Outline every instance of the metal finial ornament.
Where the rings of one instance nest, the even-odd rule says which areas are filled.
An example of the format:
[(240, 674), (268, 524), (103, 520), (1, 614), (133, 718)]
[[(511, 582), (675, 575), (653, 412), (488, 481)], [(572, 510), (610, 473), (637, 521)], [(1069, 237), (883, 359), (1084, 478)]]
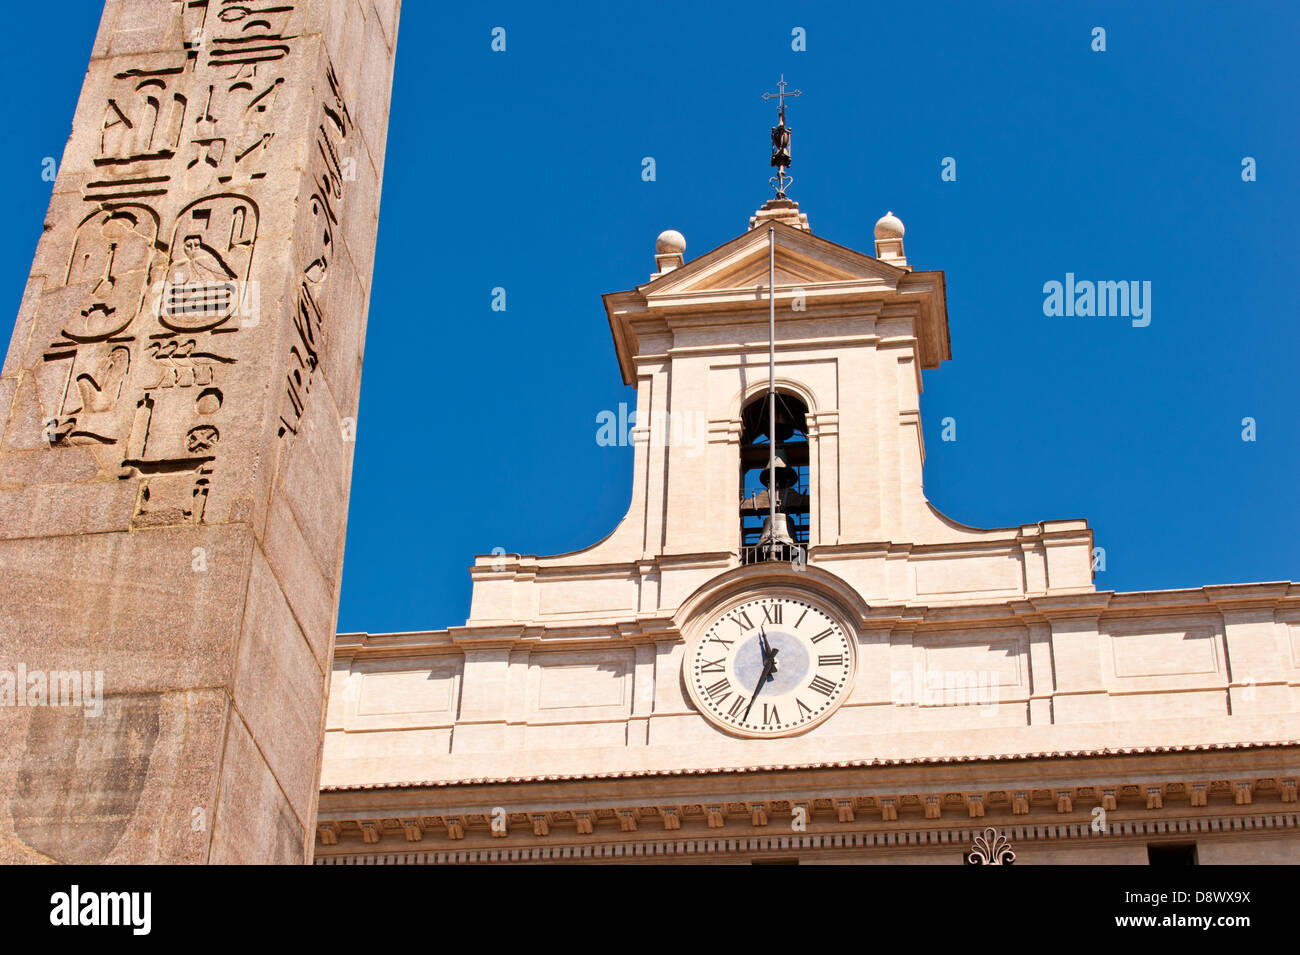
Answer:
[(968, 861), (974, 865), (1009, 865), (1014, 864), (1015, 854), (1006, 838), (998, 833), (995, 828), (989, 827), (982, 835), (976, 836), (973, 842), (972, 851), (968, 856)]
[(774, 98), (778, 98), (779, 114), (778, 126), (771, 128), (772, 154), (770, 165), (777, 169), (777, 175), (770, 178), (769, 182), (776, 192), (776, 199), (786, 199), (786, 191), (793, 182), (792, 177), (787, 175), (786, 171), (791, 164), (790, 144), (791, 132), (785, 121), (785, 98), (798, 98), (803, 93), (799, 90), (786, 91), (786, 83), (782, 73), (778, 86), (778, 93), (767, 92), (761, 95), (765, 101)]

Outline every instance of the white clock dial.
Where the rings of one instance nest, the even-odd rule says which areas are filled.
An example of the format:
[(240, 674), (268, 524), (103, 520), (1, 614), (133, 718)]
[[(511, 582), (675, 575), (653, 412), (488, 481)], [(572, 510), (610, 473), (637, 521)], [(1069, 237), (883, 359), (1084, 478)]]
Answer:
[(694, 703), (708, 719), (732, 733), (754, 737), (782, 736), (805, 731), (830, 716), (850, 692), (855, 668), (855, 643), (853, 637), (828, 613), (812, 602), (783, 596), (753, 597), (721, 614), (708, 624), (689, 649), (684, 663), (686, 684)]

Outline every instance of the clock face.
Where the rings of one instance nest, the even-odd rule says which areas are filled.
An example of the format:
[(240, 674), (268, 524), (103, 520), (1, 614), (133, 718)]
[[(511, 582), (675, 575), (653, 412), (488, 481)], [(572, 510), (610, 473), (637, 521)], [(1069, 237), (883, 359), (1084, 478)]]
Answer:
[(751, 598), (714, 618), (688, 650), (684, 664), (686, 684), (693, 701), (707, 718), (729, 732), (750, 737), (778, 737), (805, 731), (830, 716), (851, 690), (855, 661), (855, 641), (834, 618), (814, 603), (784, 596)]

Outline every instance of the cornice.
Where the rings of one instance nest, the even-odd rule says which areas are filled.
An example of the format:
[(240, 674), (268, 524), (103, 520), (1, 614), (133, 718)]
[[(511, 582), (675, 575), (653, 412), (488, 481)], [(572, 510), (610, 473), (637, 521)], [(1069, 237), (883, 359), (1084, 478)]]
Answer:
[[(837, 272), (845, 278), (877, 282), (895, 287), (908, 275), (907, 271), (813, 233), (778, 222), (773, 224), (777, 258), (787, 255), (811, 266), (818, 266), (829, 274)], [(649, 300), (696, 288), (714, 276), (726, 277), (751, 260), (766, 259), (769, 242), (767, 226), (761, 226), (749, 230), (698, 256), (677, 269), (638, 287), (636, 291)]]
[(681, 768), (666, 770), (628, 770), (603, 773), (562, 774), (355, 784), (321, 787), (322, 794), (382, 790), (426, 789), (600, 780), (727, 776), (759, 773), (796, 772), (884, 767), (956, 765), (1019, 762), (1041, 760), (1097, 759), (1133, 756), (1267, 750), (1295, 748), (1300, 759), (1300, 739), (1154, 746), (1145, 746), (992, 754), (968, 754), (939, 757), (876, 758), (791, 764), (760, 764), (737, 767)]
[[(1179, 833), (1293, 829), (1300, 823), (1296, 767), (1300, 740), (1269, 743), (1148, 747), (1088, 752), (1109, 754), (1105, 760), (1082, 758), (1080, 753), (1029, 755), (1073, 761), (1038, 767), (1004, 757), (867, 761), (829, 764), (814, 773), (769, 765), (726, 771), (603, 774), (600, 779), (548, 776), (502, 786), (481, 780), (406, 786), (325, 787), (319, 804), (317, 861), (346, 861), (389, 839), (388, 861), (412, 861), (396, 846), (429, 840), (428, 861), (476, 861), (605, 857), (623, 855), (721, 854), (790, 849), (926, 848), (969, 844), (974, 835), (993, 825), (1012, 841), (1143, 837)], [(919, 766), (940, 764), (973, 765), (967, 772), (853, 773), (842, 767), (869, 765)], [(660, 783), (646, 784), (647, 774), (663, 777)]]
[(402, 633), (369, 634), (364, 632), (340, 634), (336, 637), (333, 657), (335, 661), (352, 659), (356, 657), (374, 658), (407, 656), (414, 652), (420, 652), (435, 649), (447, 649), (455, 646), (449, 631), (445, 630)]
[[(1095, 620), (1100, 627), (1117, 617), (1158, 619), (1204, 613), (1289, 611), (1300, 614), (1300, 585), (1286, 581), (1177, 590), (1125, 592), (1083, 590), (1071, 593), (1030, 595), (966, 602), (862, 601), (855, 622), (866, 630), (946, 630), (984, 626), (1015, 626), (1069, 619)], [(680, 607), (631, 615), (614, 612), (580, 623), (563, 620), (486, 620), (439, 630), (380, 634), (346, 633), (336, 636), (335, 660), (413, 656), (430, 651), (524, 647), (543, 644), (549, 647), (628, 643), (681, 639), (676, 622), (694, 598), (687, 598)], [(712, 553), (671, 555), (601, 567), (601, 576), (648, 575), (670, 567), (726, 567), (733, 555)], [(743, 586), (737, 581), (765, 578), (762, 567), (732, 567), (707, 584), (704, 589)], [(859, 554), (880, 557), (911, 552), (911, 548), (880, 544), (854, 546)], [(591, 574), (591, 568), (562, 568), (565, 576)], [(806, 571), (796, 576), (782, 576), (783, 584), (810, 580)], [(826, 579), (840, 579), (811, 561), (807, 570), (820, 570)], [(830, 548), (813, 547), (813, 562)]]
[[(787, 855), (793, 851), (907, 850), (911, 852), (960, 849), (964, 856), (970, 852), (974, 839), (986, 831), (987, 825), (952, 829), (932, 828), (901, 828), (887, 831), (842, 833), (797, 833), (748, 836), (711, 836), (683, 839), (664, 838), (638, 841), (512, 845), (377, 852), (341, 855), (322, 855), (320, 846), (337, 844), (337, 832), (332, 843), (323, 842), (319, 832), (315, 865), (470, 864), (520, 862), (574, 862), (608, 860), (674, 862), (688, 862), (697, 857), (767, 855)], [(1190, 818), (1122, 820), (1102, 832), (1094, 832), (1090, 821), (998, 827), (998, 832), (1016, 846), (1031, 843), (1141, 842), (1152, 837), (1222, 833), (1273, 832), (1300, 827), (1300, 812), (1275, 812)]]

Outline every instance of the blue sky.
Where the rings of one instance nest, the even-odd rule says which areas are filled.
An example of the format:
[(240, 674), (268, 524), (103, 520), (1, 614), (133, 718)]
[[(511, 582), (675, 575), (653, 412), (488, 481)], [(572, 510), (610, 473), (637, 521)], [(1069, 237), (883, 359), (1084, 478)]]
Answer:
[[(873, 222), (889, 208), (906, 222), (909, 262), (946, 273), (953, 360), (924, 375), (925, 487), (934, 505), (959, 522), (990, 527), (1084, 516), (1108, 554), (1097, 588), (1123, 591), (1300, 577), (1298, 319), (1294, 283), (1300, 228), (1295, 42), (1300, 8), (1284, 3), (1114, 3), (786, 4), (478, 5), (470, 12), (409, 0), (402, 18), (367, 346), (339, 624), (340, 631), (444, 628), (467, 618), (474, 553), (561, 553), (601, 539), (626, 512), (632, 449), (597, 445), (596, 414), (636, 400), (620, 378), (599, 296), (646, 280), (659, 231), (681, 230), (690, 259), (738, 235), (767, 196), (769, 107), (759, 98), (782, 74), (806, 95), (791, 105), (797, 198), (819, 236), (870, 253)], [(44, 8), (15, 7), (0, 45), (11, 75), (28, 78), (7, 102), (7, 148), (0, 152), (11, 226), (0, 236), (0, 283), (14, 315), (50, 194), (39, 168), (64, 147), (98, 16), (98, 2), (63, 3), (56, 33)], [(1122, 318), (1045, 317), (1043, 285), (1070, 272), (1081, 279), (1151, 281), (1151, 325), (1138, 329)], [(1242, 158), (1257, 160), (1257, 182), (1242, 182)], [(957, 181), (941, 181), (942, 158), (956, 158)], [(506, 288), (507, 311), (491, 310), (492, 288)], [(957, 441), (941, 441), (942, 418), (955, 418)], [(495, 26), (506, 28), (506, 52), (490, 50)], [(1256, 419), (1257, 441), (1242, 441), (1242, 418)], [(1096, 26), (1106, 29), (1106, 52), (1090, 49)], [(793, 28), (806, 30), (807, 50), (791, 50)], [(640, 178), (645, 156), (656, 159), (656, 181)]]

